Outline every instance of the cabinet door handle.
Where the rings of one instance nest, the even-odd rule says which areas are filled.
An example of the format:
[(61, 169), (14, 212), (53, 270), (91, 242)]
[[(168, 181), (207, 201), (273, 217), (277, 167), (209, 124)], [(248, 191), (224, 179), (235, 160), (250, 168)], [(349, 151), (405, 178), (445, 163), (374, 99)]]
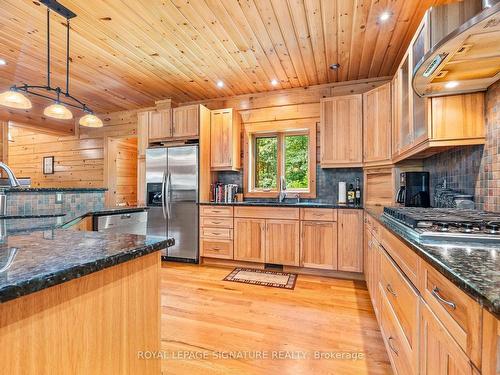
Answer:
[(436, 286), (434, 286), (434, 287), (431, 292), (431, 293), (439, 302), (448, 306), (454, 310), (456, 309), (456, 305), (454, 302), (444, 299), (439, 293), (440, 289)]
[(394, 338), (391, 336), (389, 336), (388, 339), (388, 345), (391, 350), (392, 351), (393, 351), (396, 356), (398, 356), (398, 352), (394, 346), (393, 347), (393, 342)]
[(221, 224), (221, 222), (219, 221), (214, 221), (211, 223), (216, 224)]
[(386, 290), (393, 295), (395, 296), (393, 297), (397, 297), (397, 295), (395, 291), (393, 289), (391, 285), (391, 284), (388, 283), (386, 287)]

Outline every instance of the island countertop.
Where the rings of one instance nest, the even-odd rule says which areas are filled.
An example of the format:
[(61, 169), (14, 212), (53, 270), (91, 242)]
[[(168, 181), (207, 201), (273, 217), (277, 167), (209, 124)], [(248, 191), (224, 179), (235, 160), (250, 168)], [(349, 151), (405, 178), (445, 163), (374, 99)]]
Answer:
[(98, 216), (130, 213), (144, 211), (150, 209), (147, 207), (138, 206), (128, 207), (121, 207), (103, 208), (91, 210), (84, 210), (72, 212), (55, 212), (48, 210), (41, 210), (31, 214), (10, 215), (0, 216), (0, 233), (11, 234), (27, 232), (31, 232), (35, 230), (46, 230), (70, 227), (82, 219), (89, 216)]
[(148, 254), (173, 245), (174, 240), (151, 236), (78, 231), (58, 229), (45, 231), (35, 231), (25, 234), (11, 235), (4, 238), (4, 243), (0, 245), (0, 299), (1, 303), (107, 268)]
[(431, 265), (447, 278), (481, 305), (496, 316), (500, 318), (500, 246), (491, 244), (487, 246), (472, 243), (467, 246), (458, 246), (447, 243), (423, 244), (413, 239), (386, 220), (382, 217), (383, 207), (367, 207), (366, 211), (388, 230), (399, 238), (406, 244), (418, 255)]

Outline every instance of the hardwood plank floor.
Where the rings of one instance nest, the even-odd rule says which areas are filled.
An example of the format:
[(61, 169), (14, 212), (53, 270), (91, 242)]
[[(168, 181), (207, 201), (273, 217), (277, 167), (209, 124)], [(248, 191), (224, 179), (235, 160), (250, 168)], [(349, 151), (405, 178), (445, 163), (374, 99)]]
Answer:
[[(161, 293), (162, 317), (162, 354), (169, 357), (162, 360), (162, 375), (171, 374), (253, 374), (392, 374), (391, 369), (367, 290), (364, 282), (300, 275), (294, 290), (288, 290), (221, 281), (232, 269), (164, 262), (162, 270)], [(333, 352), (364, 355), (355, 359), (315, 359), (315, 352)], [(293, 355), (295, 359), (276, 359), (280, 355)], [(248, 358), (223, 358), (223, 354), (244, 357)], [(268, 358), (255, 358), (259, 354)]]

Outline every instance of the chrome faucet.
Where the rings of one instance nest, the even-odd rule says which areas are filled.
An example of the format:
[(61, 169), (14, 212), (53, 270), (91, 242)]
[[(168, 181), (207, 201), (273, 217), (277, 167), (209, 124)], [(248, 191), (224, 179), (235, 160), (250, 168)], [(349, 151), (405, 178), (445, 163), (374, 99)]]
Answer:
[[(20, 184), (18, 180), (15, 176), (13, 172), (5, 163), (1, 162), (0, 163), (0, 169), (6, 172), (9, 182), (10, 186), (12, 187), (16, 187), (20, 186)], [(5, 216), (7, 211), (7, 206), (6, 202), (7, 198), (3, 190), (1, 191), (0, 192), (0, 214), (1, 216)]]
[(13, 172), (5, 163), (1, 162), (0, 163), (0, 169), (6, 172), (9, 182), (10, 186), (12, 187), (16, 187), (20, 186), (20, 184), (18, 180), (15, 176)]
[(283, 202), (286, 197), (287, 193), (286, 192), (286, 181), (284, 176), (281, 176), (280, 181), (279, 190), (279, 194), (278, 199), (280, 203)]

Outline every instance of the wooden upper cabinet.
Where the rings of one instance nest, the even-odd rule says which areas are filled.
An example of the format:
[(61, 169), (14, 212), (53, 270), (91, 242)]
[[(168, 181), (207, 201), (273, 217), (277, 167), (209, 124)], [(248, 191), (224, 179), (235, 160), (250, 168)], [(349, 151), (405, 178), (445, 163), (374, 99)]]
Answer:
[(216, 171), (229, 170), (236, 170), (240, 169), (241, 163), (240, 147), (241, 141), (241, 122), (239, 114), (231, 108), (226, 109), (214, 110), (211, 111), (211, 169)]
[(432, 139), (437, 141), (442, 140), (465, 140), (484, 139), (485, 133), (485, 125), (484, 112), (485, 108), (484, 97), (484, 92), (458, 95), (438, 97), (432, 98), (432, 130), (431, 135)]
[[(392, 105), (393, 109), (392, 144), (392, 162), (398, 162), (416, 155), (426, 157), (439, 152), (452, 146), (483, 144), (485, 131), (484, 106), (484, 93), (476, 93), (435, 97), (419, 97), (413, 89), (412, 83), (414, 70), (433, 43), (431, 33), (434, 37), (441, 32), (447, 22), (458, 23), (456, 17), (462, 18), (466, 14), (472, 15), (479, 8), (478, 1), (470, 0), (451, 5), (439, 6), (427, 12), (412, 39), (409, 47), (397, 71), (392, 84)], [(440, 81), (445, 82), (445, 78)]]
[[(421, 302), (420, 311), (421, 320), (420, 345), (421, 350), (420, 355), (420, 374), (425, 375), (432, 375), (436, 374), (443, 375), (469, 375), (476, 374), (468, 357), (461, 349), (450, 335), (447, 330), (429, 308), (425, 302)], [(480, 329), (479, 325), (476, 329)]]
[(338, 271), (359, 272), (363, 272), (363, 210), (355, 209), (338, 209)]
[(333, 222), (311, 221), (301, 221), (301, 262), (300, 266), (305, 267), (333, 270), (337, 270), (337, 223)]
[(172, 121), (172, 137), (176, 138), (180, 138), (197, 137), (199, 134), (199, 119), (200, 105), (189, 105), (188, 106), (184, 106), (173, 108)]
[(165, 110), (153, 111), (149, 111), (149, 139), (154, 141), (157, 140), (164, 140), (172, 136), (172, 109), (163, 109)]
[(266, 223), (265, 219), (238, 218), (234, 218), (234, 259), (236, 260), (256, 262), (265, 262), (265, 253), (266, 237), (265, 235)]
[(362, 120), (362, 94), (342, 96), (321, 99), (320, 143), (321, 152), (320, 161), (322, 168), (350, 167), (358, 167), (362, 166), (363, 127)]
[(266, 254), (265, 259), (266, 263), (296, 266), (300, 265), (299, 232), (299, 221), (293, 220), (266, 220)]
[(392, 155), (391, 150), (392, 117), (391, 102), (391, 84), (388, 83), (363, 94), (363, 158), (365, 165), (377, 165), (390, 163)]

